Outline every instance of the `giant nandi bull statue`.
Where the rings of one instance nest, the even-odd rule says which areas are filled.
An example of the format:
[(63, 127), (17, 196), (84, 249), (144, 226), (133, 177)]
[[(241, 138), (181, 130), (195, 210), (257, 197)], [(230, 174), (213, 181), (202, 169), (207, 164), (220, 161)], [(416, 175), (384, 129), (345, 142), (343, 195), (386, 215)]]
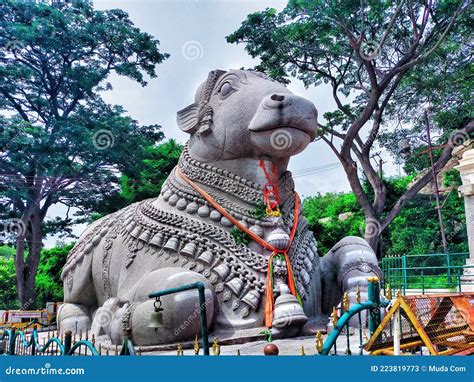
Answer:
[(338, 305), (345, 290), (354, 299), (357, 286), (365, 290), (367, 276), (380, 275), (375, 255), (363, 238), (347, 237), (333, 247), (329, 253), (320, 259), (314, 237), (302, 215), (292, 176), (287, 167), (290, 157), (300, 152), (316, 137), (317, 112), (312, 102), (293, 94), (283, 85), (257, 72), (239, 70), (223, 71), (212, 71), (196, 92), (195, 103), (178, 112), (178, 126), (191, 135), (178, 164), (169, 176), (157, 198), (142, 201), (101, 219), (87, 228), (70, 254), (63, 271), (65, 303), (57, 314), (61, 331), (91, 329), (98, 334), (107, 334), (113, 343), (120, 343), (125, 330), (137, 346), (192, 340), (199, 329), (197, 292), (192, 291), (162, 297), (164, 329), (155, 330), (149, 326), (154, 301), (147, 296), (151, 292), (198, 281), (206, 284), (207, 323), (217, 336), (224, 338), (244, 329), (246, 333), (258, 333), (262, 326), (273, 326), (283, 334), (294, 335), (302, 328), (312, 331), (325, 325), (332, 307)]

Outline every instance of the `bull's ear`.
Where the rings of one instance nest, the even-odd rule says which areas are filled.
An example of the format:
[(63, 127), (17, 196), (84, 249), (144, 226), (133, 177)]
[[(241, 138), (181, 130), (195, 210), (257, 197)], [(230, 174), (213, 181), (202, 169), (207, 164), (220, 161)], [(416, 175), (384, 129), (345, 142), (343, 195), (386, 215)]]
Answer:
[(177, 123), (180, 129), (185, 132), (191, 135), (195, 133), (199, 126), (199, 104), (193, 103), (187, 107), (177, 112)]

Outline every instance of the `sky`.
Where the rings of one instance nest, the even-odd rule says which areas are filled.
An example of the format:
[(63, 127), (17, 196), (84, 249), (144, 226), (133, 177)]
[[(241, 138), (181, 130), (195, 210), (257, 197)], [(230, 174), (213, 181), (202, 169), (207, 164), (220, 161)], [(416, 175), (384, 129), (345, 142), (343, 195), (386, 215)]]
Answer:
[[(174, 138), (183, 144), (189, 136), (179, 130), (176, 124), (176, 112), (192, 103), (197, 86), (206, 79), (209, 71), (216, 69), (230, 70), (243, 67), (250, 68), (258, 64), (258, 59), (253, 59), (244, 51), (244, 45), (228, 44), (225, 37), (236, 30), (249, 13), (264, 10), (267, 6), (282, 10), (288, 1), (255, 0), (97, 0), (93, 3), (97, 9), (106, 9), (119, 8), (127, 12), (135, 25), (159, 40), (161, 52), (169, 53), (170, 57), (157, 67), (157, 78), (149, 80), (148, 86), (143, 87), (129, 79), (115, 75), (109, 79), (114, 89), (104, 93), (104, 99), (109, 103), (121, 105), (126, 109), (129, 115), (144, 125), (157, 124), (162, 125), (166, 138)], [(351, 190), (344, 172), (330, 148), (323, 141), (317, 141), (310, 144), (306, 150), (291, 159), (288, 169), (300, 174), (302, 169), (315, 168), (309, 175), (295, 177), (296, 190), (304, 197), (327, 192), (345, 192)], [(329, 86), (323, 85), (306, 89), (299, 80), (292, 80), (289, 89), (296, 94), (309, 99), (316, 105), (320, 119), (325, 112), (334, 110), (336, 106), (332, 98)], [(60, 215), (66, 211), (60, 206), (53, 206), (50, 215)], [(396, 168), (388, 162), (385, 166), (386, 173), (396, 173)], [(78, 234), (86, 227), (77, 225), (74, 233)], [(390, 161), (389, 155), (383, 154), (383, 160)]]

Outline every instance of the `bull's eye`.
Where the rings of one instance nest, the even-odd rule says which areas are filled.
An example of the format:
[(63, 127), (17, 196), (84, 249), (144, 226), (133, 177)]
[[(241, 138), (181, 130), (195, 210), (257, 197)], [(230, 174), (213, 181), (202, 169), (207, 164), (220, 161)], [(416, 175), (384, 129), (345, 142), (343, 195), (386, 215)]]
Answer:
[(229, 82), (224, 82), (221, 86), (219, 90), (219, 95), (220, 93), (221, 97), (226, 97), (232, 93), (235, 90)]

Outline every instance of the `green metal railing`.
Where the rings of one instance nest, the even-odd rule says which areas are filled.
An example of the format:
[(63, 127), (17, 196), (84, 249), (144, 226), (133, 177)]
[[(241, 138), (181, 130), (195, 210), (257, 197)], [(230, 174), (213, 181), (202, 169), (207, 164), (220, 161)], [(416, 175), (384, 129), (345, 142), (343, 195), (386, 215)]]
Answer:
[[(102, 355), (101, 348), (97, 349), (95, 345), (95, 337), (89, 339), (87, 333), (85, 339), (82, 338), (82, 331), (79, 337), (79, 341), (75, 341), (76, 337), (72, 335), (71, 331), (66, 331), (63, 338), (48, 334), (48, 338), (43, 338), (43, 345), (40, 344), (40, 340), (38, 332), (38, 325), (42, 326), (46, 326), (36, 320), (34, 320), (22, 330), (18, 330), (8, 327), (4, 328), (0, 328), (0, 354), (9, 355), (91, 355), (95, 356)], [(151, 293), (148, 297), (158, 299), (162, 296), (177, 293), (183, 292), (188, 290), (197, 289), (199, 298), (200, 308), (200, 321), (202, 344), (204, 355), (209, 355), (209, 344), (207, 326), (205, 290), (205, 285), (201, 282), (194, 283)], [(135, 348), (127, 333), (125, 336), (120, 353), (121, 356), (132, 356), (137, 355)], [(115, 354), (118, 355), (118, 346), (116, 346)], [(32, 331), (28, 333), (28, 327), (32, 327)], [(108, 349), (105, 355), (109, 355)]]
[(472, 269), (474, 266), (470, 265), (466, 265), (458, 266), (451, 265), (447, 266), (438, 266), (416, 267), (410, 268), (406, 267), (394, 268), (388, 269), (385, 275), (384, 291), (390, 290), (391, 293), (395, 290), (400, 290), (403, 295), (408, 290), (412, 289), (421, 290), (422, 294), (432, 289), (448, 289), (454, 291), (462, 292), (462, 286), (468, 284), (472, 284), (474, 280), (469, 279), (465, 274), (467, 269)]
[(385, 291), (387, 283), (390, 283), (389, 278), (389, 271), (392, 279), (396, 279), (401, 281), (404, 287), (399, 289), (407, 289), (408, 287), (410, 276), (422, 276), (415, 271), (424, 267), (431, 267), (431, 273), (440, 276), (445, 276), (451, 284), (453, 276), (457, 280), (459, 273), (459, 267), (465, 265), (466, 258), (470, 257), (468, 252), (463, 253), (440, 253), (417, 255), (407, 255), (392, 257), (387, 257), (382, 259), (381, 266), (383, 276), (382, 285)]
[(333, 322), (334, 326), (332, 331), (328, 336), (322, 347), (318, 349), (320, 355), (329, 355), (333, 348), (333, 355), (337, 355), (337, 349), (336, 344), (338, 338), (345, 328), (346, 341), (347, 345), (345, 355), (351, 355), (350, 344), (350, 334), (349, 323), (352, 317), (357, 316), (358, 320), (359, 342), (360, 354), (362, 354), (364, 344), (362, 333), (363, 322), (362, 321), (361, 312), (365, 310), (368, 312), (368, 325), (371, 337), (380, 324), (381, 320), (381, 309), (389, 305), (389, 300), (380, 300), (380, 285), (377, 278), (368, 278), (367, 302), (358, 302), (351, 307), (347, 306), (348, 302), (344, 303), (346, 311), (338, 318), (335, 317), (336, 311), (333, 311)]
[[(69, 356), (78, 355), (91, 355), (96, 356), (101, 355), (101, 349), (97, 350), (93, 336), (90, 342), (88, 338), (84, 339), (80, 338), (79, 341), (73, 341), (73, 337), (71, 331), (66, 331), (63, 339), (56, 336), (50, 336), (48, 333), (48, 339), (43, 339), (44, 343), (41, 346), (37, 328), (38, 322), (33, 321), (29, 326), (33, 326), (32, 330), (29, 334), (26, 327), (25, 330), (17, 330), (14, 328), (5, 328), (0, 336), (0, 354), (9, 355), (30, 355), (28, 356), (43, 355)], [(134, 347), (126, 335), (119, 355), (131, 356), (136, 355)]]

